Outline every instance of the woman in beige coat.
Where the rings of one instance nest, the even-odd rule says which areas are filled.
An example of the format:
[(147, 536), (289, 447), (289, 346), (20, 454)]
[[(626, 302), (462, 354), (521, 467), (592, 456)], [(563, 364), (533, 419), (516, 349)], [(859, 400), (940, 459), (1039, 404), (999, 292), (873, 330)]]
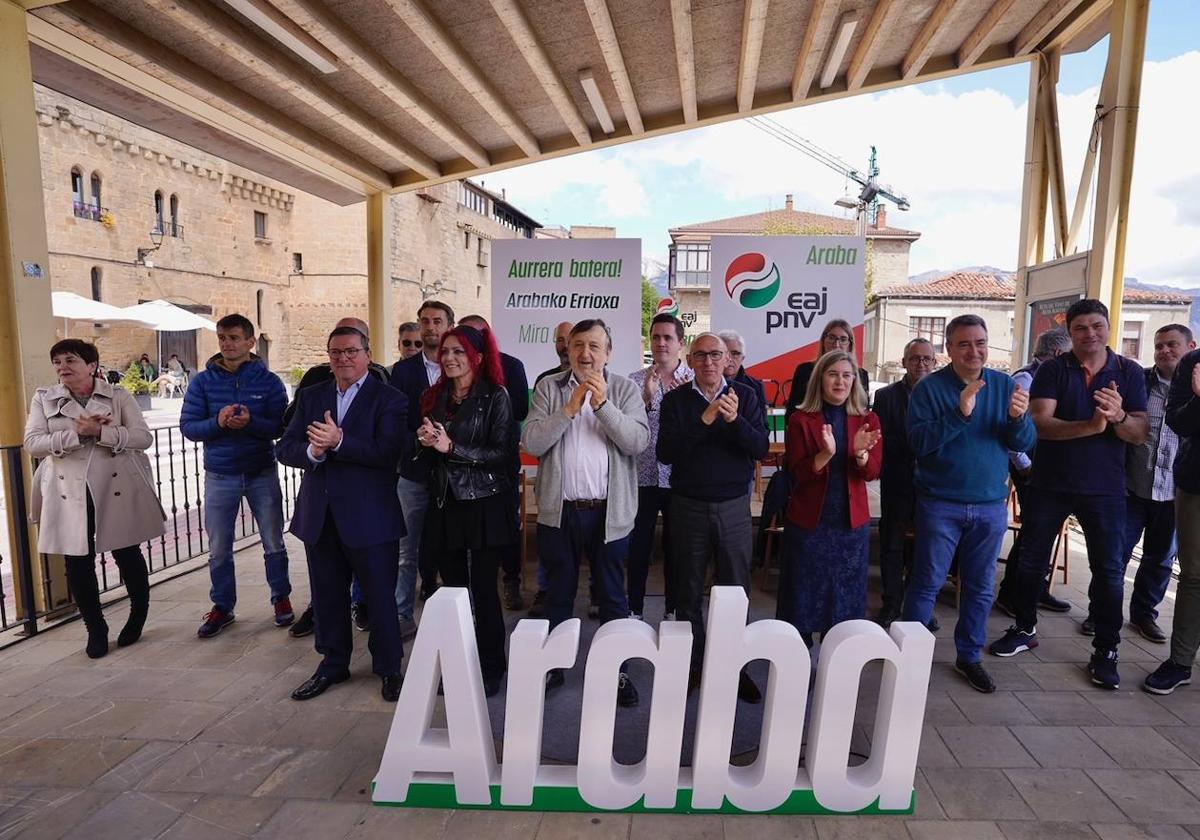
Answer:
[(65, 555), (68, 584), (88, 630), (87, 655), (96, 659), (108, 653), (108, 628), (101, 611), (94, 557), (97, 551), (112, 553), (130, 597), (130, 618), (118, 637), (119, 647), (139, 640), (149, 608), (148, 568), (138, 544), (162, 535), (165, 515), (154, 491), (145, 451), (154, 441), (132, 396), (96, 376), (100, 358), (94, 345), (74, 338), (56, 342), (50, 353), (60, 384), (36, 390), (25, 429), (24, 446), (31, 457), (42, 459), (34, 477), (30, 520), (39, 524), (38, 551)]

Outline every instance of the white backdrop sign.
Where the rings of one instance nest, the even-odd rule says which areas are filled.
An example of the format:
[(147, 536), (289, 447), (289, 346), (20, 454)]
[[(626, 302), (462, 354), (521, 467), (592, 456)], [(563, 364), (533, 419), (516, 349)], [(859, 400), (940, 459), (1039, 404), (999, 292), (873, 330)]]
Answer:
[[(580, 620), (571, 618), (550, 631), (548, 620), (520, 620), (510, 639), (502, 764), (497, 762), (466, 588), (441, 587), (426, 603), (373, 791), (373, 802), (418, 807), (469, 807), (547, 810), (657, 810), (683, 812), (910, 813), (934, 642), (932, 634), (917, 622), (894, 622), (888, 631), (867, 620), (844, 621), (824, 636), (818, 661), (804, 764), (800, 760), (811, 670), (810, 653), (794, 626), (776, 619), (747, 623), (748, 599), (741, 587), (712, 587), (692, 767), (680, 767), (692, 632), (690, 623), (663, 621), (657, 630), (636, 618), (610, 621), (597, 630), (585, 661), (578, 766), (541, 764), (545, 675), (551, 668), (572, 668), (579, 651)], [(646, 755), (637, 765), (621, 765), (612, 758), (619, 668), (629, 658), (643, 658), (655, 665)], [(750, 766), (732, 766), (729, 761), (741, 668), (759, 658), (771, 663), (758, 756)], [(847, 766), (863, 667), (873, 660), (884, 660), (869, 759), (855, 767)], [(439, 681), (444, 688), (445, 728), (432, 728)]]
[(756, 359), (749, 372), (781, 383), (790, 378), (796, 364), (819, 356), (816, 345), (825, 322), (835, 318), (845, 319), (860, 333), (863, 322), (866, 261), (866, 243), (863, 237), (794, 236), (716, 236), (712, 238), (711, 269), (711, 323), (713, 331), (731, 329), (744, 335)]
[(641, 241), (637, 239), (511, 239), (492, 242), (491, 282), (492, 292), (492, 324), (502, 350), (522, 360), (532, 385), (534, 376), (559, 364), (554, 345), (555, 326), (564, 321), (576, 322), (589, 318), (602, 318), (612, 331), (614, 346), (608, 369), (623, 376), (642, 367), (640, 344), (641, 318)]

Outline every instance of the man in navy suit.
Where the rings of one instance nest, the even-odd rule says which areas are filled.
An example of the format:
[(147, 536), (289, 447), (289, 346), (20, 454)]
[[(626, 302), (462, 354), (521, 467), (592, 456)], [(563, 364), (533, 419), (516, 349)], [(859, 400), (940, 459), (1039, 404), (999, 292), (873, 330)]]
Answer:
[(308, 700), (350, 677), (349, 666), (353, 647), (350, 604), (350, 579), (357, 576), (368, 605), (372, 670), (382, 678), (382, 698), (395, 703), (401, 687), (402, 638), (393, 599), (396, 586), (398, 541), (405, 533), (401, 508), (395, 492), (395, 471), (407, 438), (407, 397), (369, 375), (370, 355), (368, 338), (354, 327), (338, 327), (330, 334), (327, 345), (334, 380), (302, 390), (292, 419), (277, 446), (278, 461), (305, 470), (289, 531), (305, 543), (316, 622), (316, 648), (324, 657), (313, 676), (292, 693), (293, 700)]
[[(428, 597), (436, 588), (436, 558), (420, 558), (420, 546), (424, 520), (429, 501), (428, 482), (429, 459), (406, 457), (401, 462), (400, 475), (395, 489), (404, 512), (407, 535), (399, 541), (399, 579), (395, 594), (395, 607), (402, 623), (409, 624), (413, 618), (417, 571), (420, 571), (422, 597)], [(422, 344), (421, 352), (396, 363), (392, 369), (391, 386), (405, 394), (409, 406), (405, 441), (415, 448), (417, 430), (421, 424), (420, 403), (422, 394), (442, 377), (439, 356), (440, 342), (444, 333), (455, 326), (455, 316), (450, 306), (437, 300), (427, 300), (422, 303), (418, 313)]]
[[(519, 453), (519, 445), (522, 422), (529, 412), (529, 389), (526, 371), (522, 362), (509, 354), (500, 352), (501, 365), (512, 410), (511, 438), (512, 450), (511, 473), (514, 492), (512, 497), (515, 504), (514, 515), (518, 520), (518, 528), (522, 530), (523, 526), (519, 519), (522, 471)], [(525, 609), (521, 592), (522, 559), (521, 542), (514, 542), (504, 548), (502, 560), (505, 608), (513, 611)], [(459, 324), (470, 326), (478, 330), (491, 329), (487, 321), (480, 315), (469, 315), (460, 319)]]

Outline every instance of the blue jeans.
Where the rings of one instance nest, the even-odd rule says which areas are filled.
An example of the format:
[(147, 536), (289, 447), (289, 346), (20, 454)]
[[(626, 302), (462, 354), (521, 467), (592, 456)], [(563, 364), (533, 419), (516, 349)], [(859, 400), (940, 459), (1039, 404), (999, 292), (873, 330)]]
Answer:
[(946, 581), (951, 564), (957, 554), (959, 581), (959, 616), (955, 630), (955, 642), (958, 660), (966, 663), (978, 663), (987, 637), (987, 618), (992, 606), (996, 560), (1007, 528), (1007, 507), (1005, 501), (973, 504), (918, 497), (914, 517), (915, 540), (913, 570), (905, 593), (903, 620), (927, 624), (932, 616), (935, 600)]
[(1156, 620), (1158, 616), (1157, 608), (1165, 596), (1171, 577), (1174, 559), (1177, 552), (1175, 525), (1175, 500), (1153, 501), (1131, 494), (1126, 497), (1125, 560), (1126, 567), (1138, 541), (1143, 540), (1142, 557), (1134, 581), (1129, 611), (1130, 621), (1145, 619)]
[(1059, 492), (1032, 485), (1027, 491), (1029, 502), (1022, 510), (1022, 545), (1019, 560), (1015, 606), (1017, 627), (1029, 631), (1037, 626), (1037, 603), (1050, 562), (1054, 542), (1068, 516), (1074, 514), (1083, 529), (1092, 579), (1089, 589), (1091, 612), (1096, 628), (1093, 645), (1098, 652), (1115, 651), (1119, 643), (1123, 612), (1123, 586), (1126, 555), (1126, 500), (1124, 496), (1100, 496)]
[(397, 611), (401, 620), (411, 620), (413, 615), (418, 567), (420, 560), (420, 548), (429, 497), (428, 487), (425, 483), (412, 481), (403, 477), (398, 477), (397, 492), (402, 508), (407, 534), (399, 540), (399, 571), (395, 594)]
[(283, 543), (283, 523), (282, 494), (276, 465), (249, 475), (228, 475), (205, 471), (205, 526), (209, 539), (210, 598), (213, 604), (227, 612), (232, 612), (236, 604), (236, 581), (233, 556), (236, 522), (242, 498), (246, 499), (258, 528), (264, 552), (265, 570), (272, 605), (290, 595), (291, 589), (288, 573), (288, 556)]
[(606, 508), (578, 509), (564, 500), (559, 528), (538, 524), (538, 545), (539, 559), (547, 569), (548, 591), (545, 614), (552, 628), (572, 616), (575, 597), (577, 592), (580, 560), (586, 554), (591, 566), (601, 622), (630, 617), (625, 588), (625, 565), (629, 543), (629, 536), (605, 543)]

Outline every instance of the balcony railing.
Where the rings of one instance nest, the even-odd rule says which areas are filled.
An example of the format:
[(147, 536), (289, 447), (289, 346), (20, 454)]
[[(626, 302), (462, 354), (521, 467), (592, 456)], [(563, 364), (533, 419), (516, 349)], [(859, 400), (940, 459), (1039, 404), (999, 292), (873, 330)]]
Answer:
[[(145, 452), (150, 460), (155, 490), (166, 515), (164, 535), (141, 545), (153, 582), (160, 573), (206, 555), (209, 543), (203, 517), (204, 479), (202, 444), (184, 439), (178, 426), (151, 429), (155, 443)], [(5, 448), (3, 467), (14, 493), (4, 499), (4, 483), (0, 481), (0, 509), (11, 504), (18, 530), (16, 536), (17, 556), (5, 557), (9, 542), (0, 538), (0, 648), (16, 639), (4, 631), (23, 629), (26, 637), (34, 634), (46, 623), (45, 613), (24, 609), (19, 618), (14, 581), (21, 581), (21, 604), (49, 604), (55, 617), (70, 605), (56, 586), (49, 556), (38, 554), (31, 539), (26, 516), (29, 495), (20, 470), (21, 446)], [(302, 474), (298, 469), (279, 466), (285, 522), (290, 519)], [(105, 552), (96, 557), (96, 572), (102, 593), (123, 587), (119, 572), (111, 556)], [(235, 541), (253, 540), (257, 535), (257, 525), (244, 498), (235, 523)]]
[(85, 202), (73, 201), (73, 213), (75, 217), (99, 222), (104, 214), (108, 212), (106, 208)]

